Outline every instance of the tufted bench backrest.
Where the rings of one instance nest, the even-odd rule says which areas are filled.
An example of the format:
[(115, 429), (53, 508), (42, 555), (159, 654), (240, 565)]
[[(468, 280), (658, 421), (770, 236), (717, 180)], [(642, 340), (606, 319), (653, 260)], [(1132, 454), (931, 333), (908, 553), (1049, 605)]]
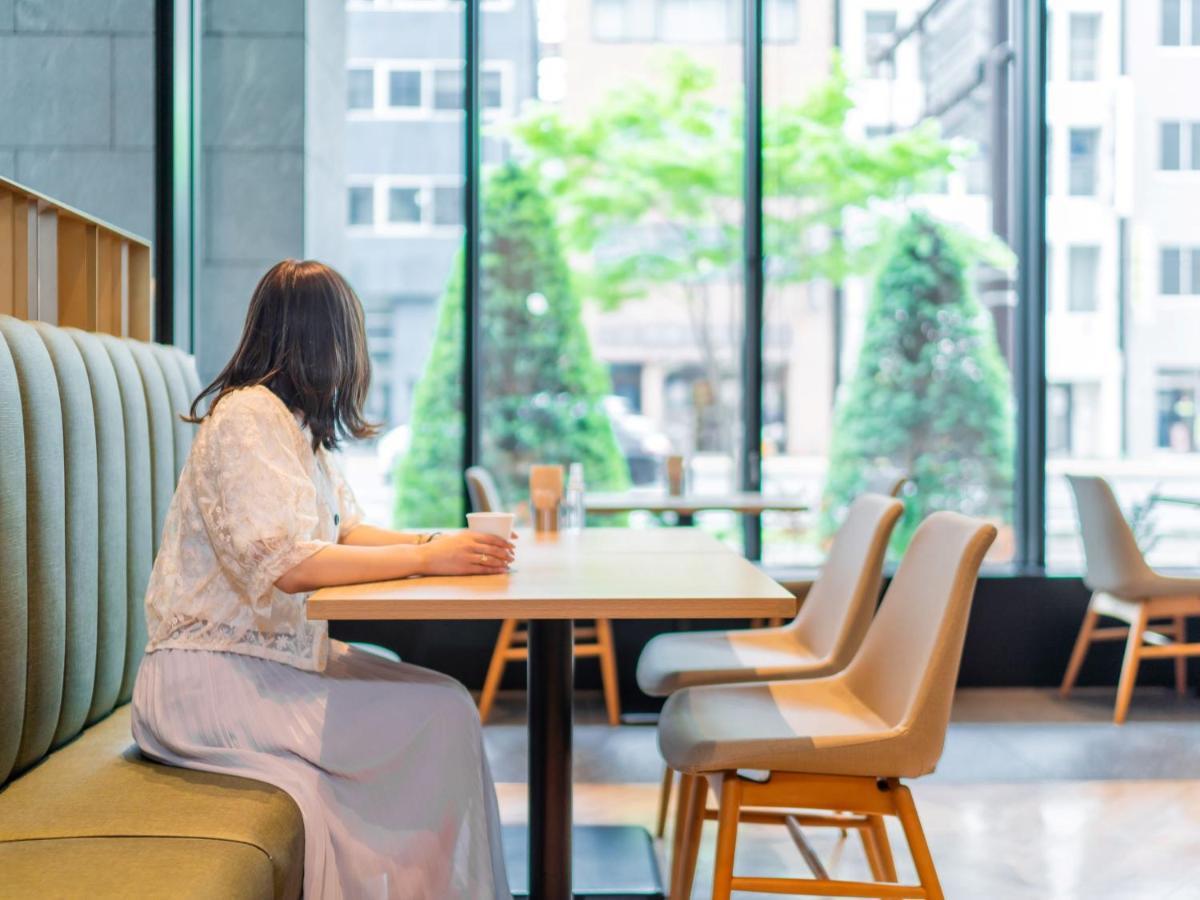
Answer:
[(130, 698), (146, 637), (143, 608), (144, 593), (173, 489), (191, 443), (194, 427), (178, 420), (200, 389), (193, 359), (176, 348), (0, 316), (0, 786)]

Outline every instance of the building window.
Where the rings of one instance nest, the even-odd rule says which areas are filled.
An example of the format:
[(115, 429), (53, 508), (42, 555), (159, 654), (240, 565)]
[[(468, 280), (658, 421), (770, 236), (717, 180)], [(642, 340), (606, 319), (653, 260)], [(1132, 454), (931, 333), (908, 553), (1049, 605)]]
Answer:
[(1100, 248), (1092, 245), (1074, 245), (1069, 248), (1068, 263), (1069, 292), (1068, 297), (1068, 309), (1073, 312), (1094, 312), (1098, 307), (1098, 295)]
[(350, 68), (347, 73), (347, 107), (351, 110), (373, 109), (374, 105), (374, 70), (370, 68)]
[(1097, 13), (1074, 13), (1070, 14), (1069, 78), (1073, 81), (1092, 81), (1097, 80), (1099, 51), (1101, 16)]
[(1165, 47), (1192, 46), (1200, 46), (1200, 0), (1160, 0), (1160, 45)]
[(764, 10), (764, 37), (767, 42), (783, 43), (798, 40), (799, 30), (797, 0), (767, 0)]
[(461, 110), (464, 105), (464, 74), (462, 68), (450, 68), (448, 69), (438, 69), (433, 72), (433, 106), (435, 110)]
[(865, 66), (869, 77), (876, 78), (894, 78), (895, 62), (894, 58), (879, 60), (878, 55), (892, 45), (897, 25), (897, 15), (895, 11), (886, 11), (874, 10), (865, 12), (864, 27)]
[(436, 186), (433, 188), (432, 221), (433, 226), (461, 226), (463, 218), (464, 195), (462, 186)]
[(1074, 129), (1070, 129), (1070, 156), (1069, 193), (1073, 196), (1094, 196), (1097, 192), (1097, 174), (1099, 130), (1094, 128)]
[(723, 0), (660, 0), (659, 37), (663, 41), (708, 43), (730, 41), (736, 33), (730, 26), (736, 24), (730, 20), (734, 5)]
[(1200, 122), (1162, 121), (1160, 125), (1160, 158), (1159, 169), (1165, 171), (1200, 170)]
[(649, 0), (592, 0), (592, 29), (594, 38), (599, 41), (653, 41), (656, 34), (657, 3)]
[(501, 109), (504, 105), (503, 76), (499, 70), (494, 69), (482, 71), (480, 88), (481, 92), (481, 102), (484, 109), (492, 110)]
[(350, 186), (348, 190), (348, 206), (347, 223), (352, 226), (371, 226), (374, 221), (374, 203), (373, 188), (369, 186)]
[(393, 108), (400, 108), (405, 109), (418, 108), (422, 105), (421, 88), (421, 72), (416, 70), (394, 70), (389, 73), (389, 106)]
[(388, 222), (394, 224), (417, 225), (421, 224), (421, 206), (418, 187), (390, 187), (388, 193)]
[(1160, 295), (1200, 295), (1200, 247), (1163, 246), (1160, 250)]
[(1200, 371), (1190, 370), (1165, 370), (1158, 373), (1157, 402), (1157, 448), (1177, 452), (1193, 453), (1197, 450), (1196, 417), (1196, 403), (1197, 385), (1200, 381)]
[(1072, 452), (1073, 414), (1073, 394), (1072, 385), (1068, 383), (1047, 385), (1047, 396), (1046, 447), (1047, 455), (1057, 457), (1070, 456)]

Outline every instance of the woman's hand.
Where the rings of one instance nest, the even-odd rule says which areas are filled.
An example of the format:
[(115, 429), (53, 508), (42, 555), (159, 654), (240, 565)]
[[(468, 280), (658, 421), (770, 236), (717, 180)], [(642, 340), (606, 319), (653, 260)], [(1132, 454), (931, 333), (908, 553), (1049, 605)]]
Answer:
[(440, 536), (418, 548), (422, 554), (422, 575), (475, 575), (504, 573), (514, 558), (513, 544), (499, 537), (477, 532), (464, 531)]

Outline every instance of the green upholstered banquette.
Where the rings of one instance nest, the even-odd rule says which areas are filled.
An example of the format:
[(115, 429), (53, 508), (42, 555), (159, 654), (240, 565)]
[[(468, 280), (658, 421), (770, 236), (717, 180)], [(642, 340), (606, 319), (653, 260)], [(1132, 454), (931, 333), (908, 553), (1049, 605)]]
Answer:
[(0, 316), (0, 897), (298, 897), (302, 880), (303, 832), (299, 811), (285, 793), (259, 782), (160, 766), (141, 757), (131, 738), (128, 705), (146, 638), (142, 600), (171, 496), (189, 449), (193, 427), (178, 418), (200, 389), (193, 360), (174, 348)]

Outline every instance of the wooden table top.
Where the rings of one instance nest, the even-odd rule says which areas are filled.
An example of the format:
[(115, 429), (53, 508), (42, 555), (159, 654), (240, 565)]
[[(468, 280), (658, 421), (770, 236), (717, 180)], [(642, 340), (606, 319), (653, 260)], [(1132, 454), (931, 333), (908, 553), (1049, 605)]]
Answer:
[(794, 615), (798, 606), (795, 597), (750, 562), (711, 537), (692, 529), (600, 529), (574, 534), (520, 535), (514, 567), (505, 575), (411, 578), (402, 580), (325, 588), (313, 593), (307, 601), (307, 618), (319, 620), (582, 619), (732, 618)]
[(751, 491), (741, 491), (716, 494), (688, 494), (674, 496), (663, 493), (640, 493), (631, 491), (615, 493), (590, 493), (585, 496), (585, 505), (588, 512), (598, 514), (617, 514), (638, 511), (647, 511), (656, 513), (671, 512), (688, 515), (704, 511), (731, 511), (736, 513), (757, 514), (766, 511), (778, 511), (801, 512), (809, 509), (808, 504), (796, 496), (774, 495)]

